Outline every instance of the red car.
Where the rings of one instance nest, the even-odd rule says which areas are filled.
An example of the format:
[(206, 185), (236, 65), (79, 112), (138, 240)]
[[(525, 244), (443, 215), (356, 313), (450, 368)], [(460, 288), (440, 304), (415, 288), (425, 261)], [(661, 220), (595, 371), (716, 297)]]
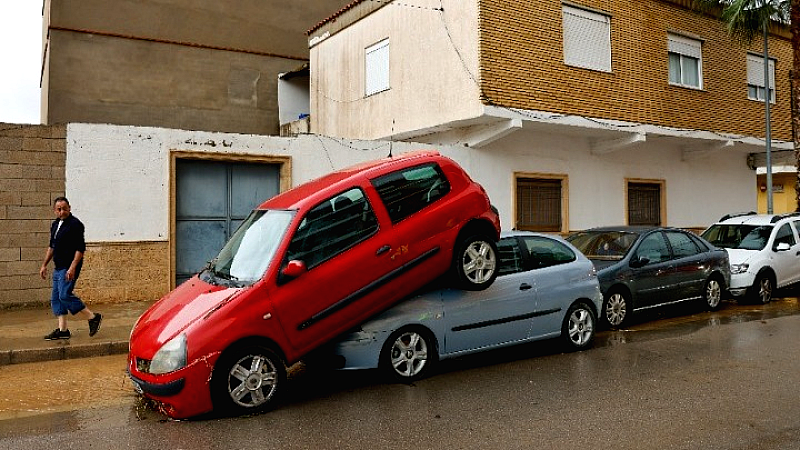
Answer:
[(473, 181), (455, 162), (435, 152), (416, 152), (350, 167), (296, 187), (263, 203), (249, 215), (217, 256), (202, 272), (174, 289), (141, 316), (131, 332), (128, 372), (137, 390), (160, 404), (161, 410), (172, 418), (186, 418), (216, 409), (232, 413), (257, 412), (271, 407), (285, 382), (286, 366), (356, 325), (387, 308), (433, 280), (448, 274), (460, 288), (475, 290), (487, 289), (497, 275), (497, 249), (500, 229), (499, 218), (482, 186)]

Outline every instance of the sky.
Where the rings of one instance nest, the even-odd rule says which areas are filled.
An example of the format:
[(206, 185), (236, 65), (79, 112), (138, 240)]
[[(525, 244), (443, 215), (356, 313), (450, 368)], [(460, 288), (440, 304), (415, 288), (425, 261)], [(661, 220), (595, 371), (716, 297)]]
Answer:
[(40, 88), (42, 41), (42, 0), (0, 0), (0, 123), (40, 123)]

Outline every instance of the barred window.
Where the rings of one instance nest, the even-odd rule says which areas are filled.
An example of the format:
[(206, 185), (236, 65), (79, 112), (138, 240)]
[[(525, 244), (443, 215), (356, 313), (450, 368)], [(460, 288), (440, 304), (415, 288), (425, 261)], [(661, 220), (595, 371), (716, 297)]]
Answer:
[(517, 208), (516, 228), (521, 230), (555, 232), (562, 231), (562, 179), (530, 178), (517, 178), (516, 194)]
[(661, 217), (661, 184), (657, 183), (642, 183), (630, 182), (628, 185), (628, 225), (645, 225), (660, 226), (662, 222)]

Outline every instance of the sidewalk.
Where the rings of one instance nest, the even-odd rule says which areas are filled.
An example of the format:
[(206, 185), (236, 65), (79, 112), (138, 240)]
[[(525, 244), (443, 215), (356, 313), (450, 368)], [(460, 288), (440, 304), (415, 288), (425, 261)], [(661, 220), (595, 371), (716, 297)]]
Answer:
[(44, 341), (44, 336), (57, 327), (57, 320), (53, 315), (48, 305), (42, 305), (39, 309), (0, 310), (0, 366), (13, 364), (127, 353), (130, 332), (136, 320), (153, 302), (131, 302), (127, 303), (92, 304), (88, 305), (92, 311), (102, 313), (103, 320), (99, 331), (94, 337), (88, 337), (88, 322), (69, 317), (68, 326), (72, 334), (71, 340)]

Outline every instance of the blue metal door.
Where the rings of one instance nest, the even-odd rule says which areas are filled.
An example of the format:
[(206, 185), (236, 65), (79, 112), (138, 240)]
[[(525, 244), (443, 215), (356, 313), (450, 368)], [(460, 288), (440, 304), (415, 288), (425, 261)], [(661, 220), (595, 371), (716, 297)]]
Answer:
[(265, 200), (279, 194), (279, 165), (251, 163), (178, 159), (176, 165), (176, 285), (188, 279), (204, 267), (207, 262), (215, 256), (250, 211)]

